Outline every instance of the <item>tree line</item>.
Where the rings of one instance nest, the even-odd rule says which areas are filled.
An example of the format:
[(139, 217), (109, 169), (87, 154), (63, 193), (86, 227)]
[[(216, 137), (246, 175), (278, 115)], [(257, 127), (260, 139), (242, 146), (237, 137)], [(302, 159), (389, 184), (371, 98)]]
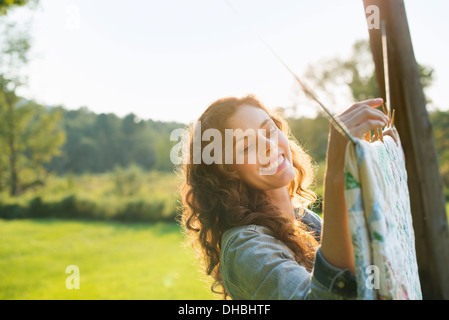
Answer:
[[(113, 170), (117, 167), (126, 167), (136, 165), (147, 171), (153, 170), (169, 172), (175, 169), (170, 160), (170, 151), (176, 142), (170, 140), (170, 133), (177, 128), (183, 128), (185, 124), (173, 122), (164, 122), (140, 119), (135, 114), (131, 113), (121, 118), (114, 114), (97, 114), (85, 107), (74, 110), (67, 110), (62, 107), (44, 107), (28, 101), (23, 102), (13, 122), (9, 117), (0, 117), (3, 122), (0, 137), (0, 188), (10, 188), (13, 182), (19, 190), (25, 190), (27, 187), (45, 182), (45, 175), (49, 173), (63, 174), (104, 173)], [(325, 162), (329, 124), (327, 116), (320, 114), (314, 118), (287, 118), (294, 136), (317, 163)], [(430, 115), (442, 175), (446, 186), (449, 185), (449, 111), (433, 111)], [(9, 146), (11, 139), (15, 140), (15, 149)], [(16, 159), (16, 163), (10, 161), (11, 157)], [(9, 110), (0, 108), (7, 114)]]
[(131, 113), (121, 118), (112, 113), (106, 114), (97, 114), (84, 107), (77, 110), (65, 110), (59, 107), (62, 112), (62, 127), (65, 133), (66, 141), (61, 148), (61, 154), (53, 158), (51, 162), (47, 164), (47, 169), (59, 174), (72, 173), (76, 174), (85, 173), (101, 173), (113, 170), (116, 167), (127, 167), (134, 164), (146, 170), (171, 171), (173, 167), (170, 161), (170, 152), (173, 144), (170, 140), (170, 132), (185, 125), (173, 122), (163, 122), (139, 119), (135, 114)]

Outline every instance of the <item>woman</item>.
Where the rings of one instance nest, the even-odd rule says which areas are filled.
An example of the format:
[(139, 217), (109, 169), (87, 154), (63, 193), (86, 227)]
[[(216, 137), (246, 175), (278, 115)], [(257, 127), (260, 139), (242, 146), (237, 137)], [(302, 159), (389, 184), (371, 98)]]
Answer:
[[(287, 123), (281, 118), (268, 110), (253, 95), (240, 98), (223, 98), (210, 105), (190, 130), (188, 160), (184, 163), (182, 173), (185, 179), (181, 191), (183, 206), (181, 223), (194, 242), (199, 245), (198, 251), (204, 260), (207, 274), (215, 278), (211, 291), (223, 293), (224, 298), (242, 299), (347, 299), (356, 297), (353, 250), (350, 237), (344, 195), (344, 156), (348, 140), (330, 125), (324, 186), (323, 221), (307, 207), (316, 200), (316, 195), (308, 188), (313, 181), (313, 168), (311, 159), (291, 136)], [(354, 137), (361, 138), (370, 130), (386, 126), (389, 118), (376, 108), (383, 103), (382, 99), (374, 99), (355, 104), (338, 116)], [(194, 161), (195, 152), (203, 154), (210, 142), (205, 139), (195, 141), (194, 137), (200, 137), (209, 129), (219, 130), (222, 138), (220, 145), (225, 147), (213, 156), (222, 160), (213, 162)], [(231, 139), (231, 148), (225, 138), (230, 129), (234, 132), (257, 132), (254, 139), (236, 136)], [(226, 153), (232, 150), (232, 161), (225, 161)], [(396, 133), (393, 129), (383, 132), (395, 138)], [(236, 161), (242, 155), (245, 161)]]

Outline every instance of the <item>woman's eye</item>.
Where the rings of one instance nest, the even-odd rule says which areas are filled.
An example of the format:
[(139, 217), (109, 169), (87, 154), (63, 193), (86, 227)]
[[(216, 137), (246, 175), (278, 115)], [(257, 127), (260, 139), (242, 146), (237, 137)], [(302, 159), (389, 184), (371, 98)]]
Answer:
[(249, 145), (244, 148), (244, 152), (246, 152), (250, 150), (252, 150), (253, 146), (251, 145)]

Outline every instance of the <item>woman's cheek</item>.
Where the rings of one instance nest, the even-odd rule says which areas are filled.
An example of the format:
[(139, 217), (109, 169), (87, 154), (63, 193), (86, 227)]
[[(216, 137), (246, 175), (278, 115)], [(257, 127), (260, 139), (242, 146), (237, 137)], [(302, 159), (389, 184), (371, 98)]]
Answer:
[(244, 164), (237, 165), (237, 166), (240, 178), (247, 184), (252, 187), (254, 188), (258, 188), (258, 176), (254, 169), (254, 165)]

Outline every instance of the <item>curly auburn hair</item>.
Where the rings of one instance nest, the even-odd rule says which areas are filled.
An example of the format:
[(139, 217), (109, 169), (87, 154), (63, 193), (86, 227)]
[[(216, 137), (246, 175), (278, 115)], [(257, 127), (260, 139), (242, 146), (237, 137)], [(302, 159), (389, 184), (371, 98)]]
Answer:
[[(275, 206), (271, 204), (265, 192), (249, 187), (228, 164), (195, 164), (193, 160), (193, 137), (195, 128), (191, 124), (187, 139), (189, 151), (187, 161), (183, 161), (180, 172), (183, 182), (180, 189), (182, 204), (180, 219), (181, 224), (194, 248), (202, 259), (207, 274), (213, 277), (214, 281), (211, 287), (212, 292), (223, 294), (223, 298), (227, 299), (228, 295), (223, 285), (220, 269), (221, 239), (224, 232), (233, 227), (254, 224), (267, 227), (273, 232), (275, 237), (284, 242), (294, 253), (296, 261), (306, 267), (309, 271), (312, 269), (318, 244), (311, 232), (299, 219), (289, 219)], [(289, 126), (283, 118), (266, 109), (260, 101), (253, 95), (249, 95), (242, 98), (231, 97), (218, 100), (209, 106), (198, 120), (201, 124), (201, 133), (210, 128), (218, 129), (225, 137), (226, 122), (240, 106), (249, 105), (264, 110), (288, 139), (292, 155), (293, 166), (296, 174), (295, 179), (287, 185), (290, 196), (295, 207), (306, 207), (317, 199), (315, 193), (307, 189), (314, 181), (314, 166), (311, 158), (299, 145), (295, 138), (291, 134)], [(201, 152), (205, 146), (205, 142), (201, 141)]]

